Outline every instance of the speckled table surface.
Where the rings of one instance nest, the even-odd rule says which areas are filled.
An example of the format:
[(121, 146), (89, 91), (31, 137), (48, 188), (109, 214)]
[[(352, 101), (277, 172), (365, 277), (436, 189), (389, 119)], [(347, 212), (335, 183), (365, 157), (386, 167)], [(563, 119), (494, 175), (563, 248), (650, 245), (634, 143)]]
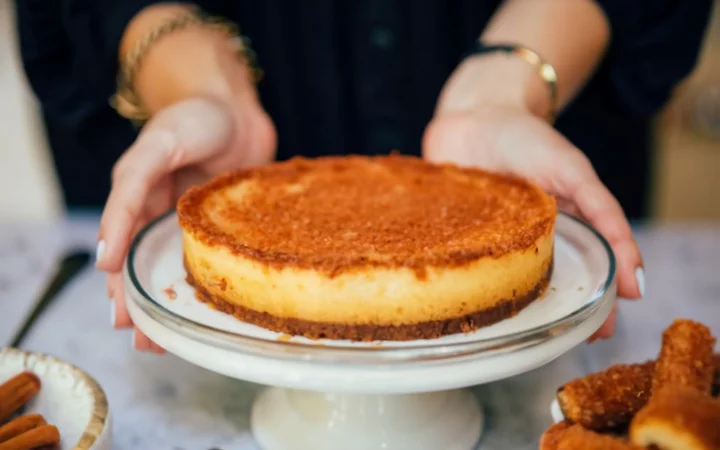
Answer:
[[(78, 365), (97, 379), (107, 392), (115, 422), (115, 449), (193, 450), (226, 449), (257, 450), (249, 430), (250, 404), (261, 386), (227, 378), (194, 366), (170, 355), (160, 357), (132, 351), (130, 331), (113, 331), (110, 326), (110, 304), (105, 295), (104, 275), (89, 267), (66, 288), (28, 336), (26, 348), (52, 354)], [(701, 320), (720, 334), (720, 224), (714, 225), (653, 225), (637, 228), (637, 235), (646, 259), (647, 297), (641, 302), (622, 302), (617, 333), (611, 340), (591, 345), (581, 345), (543, 368), (510, 379), (474, 388), (485, 408), (487, 423), (480, 449), (535, 449), (540, 435), (550, 421), (549, 404), (558, 385), (569, 379), (614, 363), (638, 361), (657, 355), (661, 331), (677, 316)], [(8, 341), (49, 277), (56, 259), (67, 249), (78, 246), (93, 250), (98, 223), (96, 215), (77, 216), (52, 224), (0, 223), (0, 346)]]

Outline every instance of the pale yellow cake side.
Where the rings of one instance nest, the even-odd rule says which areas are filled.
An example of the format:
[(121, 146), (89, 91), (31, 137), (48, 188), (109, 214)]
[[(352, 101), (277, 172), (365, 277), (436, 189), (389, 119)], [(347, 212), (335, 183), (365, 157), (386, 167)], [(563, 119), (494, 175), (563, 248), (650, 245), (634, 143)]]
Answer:
[(242, 255), (234, 254), (222, 246), (208, 246), (184, 229), (183, 238), (185, 265), (196, 284), (212, 296), (245, 308), (277, 317), (317, 322), (349, 324), (401, 325), (456, 318), (489, 309), (501, 302), (527, 296), (546, 280), (553, 259), (553, 238), (552, 231), (538, 239), (535, 246), (506, 254), (500, 257), (484, 257), (460, 267), (428, 268), (426, 278), (418, 277), (414, 271), (404, 268), (367, 267), (342, 273), (333, 277), (319, 271), (288, 266), (278, 270), (265, 263)]

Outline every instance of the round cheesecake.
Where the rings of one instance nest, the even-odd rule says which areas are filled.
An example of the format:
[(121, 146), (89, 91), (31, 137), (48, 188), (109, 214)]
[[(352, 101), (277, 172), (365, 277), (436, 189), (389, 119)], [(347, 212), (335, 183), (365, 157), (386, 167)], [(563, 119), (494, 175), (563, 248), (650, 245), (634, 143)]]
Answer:
[(432, 164), (413, 157), (393, 155), (377, 157), (350, 156), (292, 160), (221, 175), (205, 185), (189, 189), (178, 201), (178, 217), (182, 230), (184, 258), (188, 281), (196, 290), (198, 298), (241, 320), (278, 332), (308, 337), (367, 341), (428, 339), (474, 330), (511, 317), (538, 298), (548, 286), (553, 264), (553, 233), (557, 211), (555, 199), (524, 179), (474, 169)]

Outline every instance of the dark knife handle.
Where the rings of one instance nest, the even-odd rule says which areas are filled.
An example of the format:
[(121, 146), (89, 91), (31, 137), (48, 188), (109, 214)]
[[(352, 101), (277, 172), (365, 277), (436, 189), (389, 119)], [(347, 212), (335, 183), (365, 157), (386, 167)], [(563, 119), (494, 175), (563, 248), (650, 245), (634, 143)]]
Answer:
[(87, 251), (82, 250), (80, 251), (74, 251), (64, 256), (59, 265), (56, 272), (43, 293), (36, 302), (31, 312), (26, 318), (22, 326), (18, 331), (10, 342), (10, 347), (19, 347), (25, 337), (34, 324), (44, 311), (52, 302), (65, 285), (81, 270), (87, 265), (92, 255)]

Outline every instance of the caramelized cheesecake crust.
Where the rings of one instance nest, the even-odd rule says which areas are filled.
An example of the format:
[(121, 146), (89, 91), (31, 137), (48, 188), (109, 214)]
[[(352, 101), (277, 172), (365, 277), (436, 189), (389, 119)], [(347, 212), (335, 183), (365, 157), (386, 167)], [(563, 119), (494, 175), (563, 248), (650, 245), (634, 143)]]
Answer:
[(554, 199), (521, 179), (473, 169), (430, 164), (415, 158), (393, 155), (384, 157), (330, 157), (311, 160), (299, 158), (259, 168), (222, 175), (204, 186), (191, 188), (179, 201), (178, 210), (181, 227), (206, 244), (223, 246), (234, 253), (280, 268), (290, 266), (320, 270), (332, 276), (354, 269), (364, 269), (370, 266), (411, 268), (421, 273), (428, 267), (450, 267), (462, 265), (484, 257), (496, 257), (533, 246), (539, 238), (552, 232), (557, 211)]
[(557, 211), (554, 199), (533, 185), (518, 178), (450, 165), (434, 165), (415, 158), (394, 155), (379, 157), (331, 157), (312, 160), (297, 158), (286, 162), (221, 175), (204, 186), (191, 188), (177, 203), (188, 277), (202, 299), (239, 318), (277, 331), (308, 336), (358, 340), (432, 338), (477, 328), (512, 316), (544, 292), (552, 270), (552, 235)]

